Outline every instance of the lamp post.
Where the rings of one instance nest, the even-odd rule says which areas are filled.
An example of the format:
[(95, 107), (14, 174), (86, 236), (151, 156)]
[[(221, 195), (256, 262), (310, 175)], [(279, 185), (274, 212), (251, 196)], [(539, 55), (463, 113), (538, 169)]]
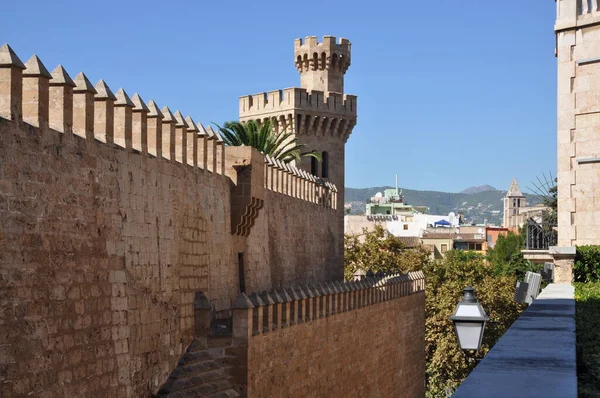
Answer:
[(458, 304), (454, 313), (450, 318), (454, 324), (455, 331), (458, 339), (459, 344), (462, 350), (473, 350), (478, 351), (480, 347), (484, 333), (485, 325), (489, 318), (475, 296), (473, 287), (465, 287), (464, 294), (461, 300)]

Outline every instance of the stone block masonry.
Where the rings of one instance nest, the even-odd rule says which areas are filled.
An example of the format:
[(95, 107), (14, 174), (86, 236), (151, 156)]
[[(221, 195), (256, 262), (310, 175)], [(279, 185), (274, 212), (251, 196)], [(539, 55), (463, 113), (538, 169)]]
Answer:
[[(249, 147), (229, 156), (218, 133), (167, 107), (159, 108), (154, 101), (144, 102), (137, 93), (130, 98), (123, 88), (113, 93), (106, 81), (93, 86), (82, 72), (73, 80), (61, 65), (50, 73), (35, 55), (24, 65), (8, 45), (0, 46), (0, 397), (127, 397), (150, 396), (163, 383), (194, 336), (194, 295), (201, 290), (210, 298), (217, 318), (231, 314), (231, 304), (239, 294), (242, 279), (248, 291), (290, 284), (298, 280), (320, 283), (342, 272), (343, 230), (338, 228), (339, 211), (335, 205), (336, 188), (288, 166), (272, 164)], [(249, 211), (232, 212), (233, 206)]]
[(425, 322), (425, 283), (423, 273), (419, 272), (353, 282), (337, 282), (314, 285), (299, 285), (260, 294), (240, 295), (234, 305), (234, 326), (233, 351), (237, 353), (238, 370), (235, 376), (242, 395), (253, 397), (423, 397), (425, 368), (424, 344)]
[(597, 10), (597, 1), (567, 0), (558, 0), (555, 29), (556, 37), (557, 76), (557, 156), (558, 246), (566, 248), (581, 245), (600, 245), (600, 170), (600, 87), (598, 83), (600, 75), (600, 53), (598, 49), (600, 45), (600, 16)]

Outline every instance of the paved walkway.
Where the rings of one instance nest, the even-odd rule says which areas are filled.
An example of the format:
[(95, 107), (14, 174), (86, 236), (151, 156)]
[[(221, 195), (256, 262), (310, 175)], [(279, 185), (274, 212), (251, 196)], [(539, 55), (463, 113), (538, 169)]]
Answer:
[(574, 288), (568, 284), (552, 284), (547, 286), (533, 303), (509, 329), (457, 390), (453, 397), (458, 398), (484, 397), (489, 398), (510, 398), (514, 397), (529, 398), (577, 398), (577, 390), (575, 331), (575, 311)]

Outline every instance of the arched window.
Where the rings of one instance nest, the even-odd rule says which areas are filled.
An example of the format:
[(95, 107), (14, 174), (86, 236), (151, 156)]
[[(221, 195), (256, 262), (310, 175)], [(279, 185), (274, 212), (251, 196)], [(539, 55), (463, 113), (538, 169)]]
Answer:
[(311, 158), (311, 174), (317, 176), (318, 174), (318, 162), (316, 158), (312, 157)]
[(320, 68), (321, 70), (325, 70), (326, 68), (326, 54), (324, 51), (321, 55), (321, 61)]
[(322, 154), (322, 172), (321, 174), (323, 178), (328, 178), (328, 153), (325, 151), (323, 151)]
[(315, 52), (313, 55), (313, 60), (312, 70), (318, 70), (319, 58), (318, 53)]

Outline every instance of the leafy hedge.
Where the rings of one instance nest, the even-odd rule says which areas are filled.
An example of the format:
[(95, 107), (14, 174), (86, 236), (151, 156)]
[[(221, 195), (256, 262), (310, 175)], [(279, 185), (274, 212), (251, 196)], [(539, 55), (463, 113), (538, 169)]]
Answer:
[(576, 282), (591, 282), (600, 281), (600, 246), (598, 245), (577, 246), (574, 268), (574, 278)]
[(575, 283), (577, 347), (578, 397), (583, 398), (600, 397), (600, 282), (592, 283)]

